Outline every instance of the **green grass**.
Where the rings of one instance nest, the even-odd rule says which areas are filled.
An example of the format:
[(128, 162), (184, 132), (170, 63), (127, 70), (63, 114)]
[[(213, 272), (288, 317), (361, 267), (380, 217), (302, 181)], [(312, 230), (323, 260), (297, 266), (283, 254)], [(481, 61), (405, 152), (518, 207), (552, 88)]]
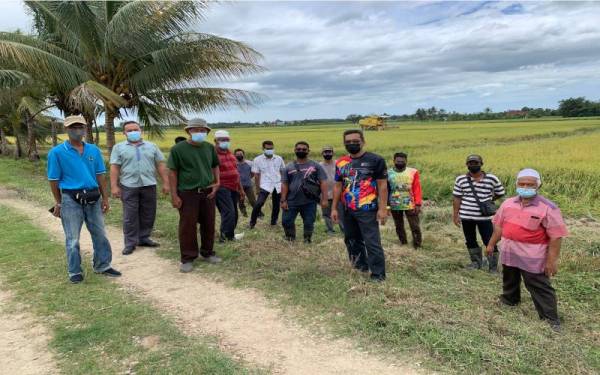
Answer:
[[(0, 205), (0, 268), (5, 286), (14, 291), (17, 301), (27, 305), (50, 327), (52, 338), (50, 344), (62, 372), (66, 374), (109, 374), (124, 373), (130, 369), (138, 374), (238, 374), (251, 372), (219, 351), (214, 340), (196, 337), (192, 338), (183, 336), (173, 322), (169, 321), (143, 301), (123, 291), (119, 287), (102, 276), (95, 275), (86, 264), (86, 282), (81, 285), (69, 285), (66, 276), (63, 244), (50, 239), (49, 235), (31, 225), (21, 214)], [(139, 342), (146, 337), (157, 337), (157, 346), (145, 349)]]

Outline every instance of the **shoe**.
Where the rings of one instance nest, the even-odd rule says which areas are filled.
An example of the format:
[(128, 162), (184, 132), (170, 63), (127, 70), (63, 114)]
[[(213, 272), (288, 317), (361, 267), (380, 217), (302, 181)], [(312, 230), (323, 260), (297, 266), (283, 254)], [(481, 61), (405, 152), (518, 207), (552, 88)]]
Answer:
[(118, 271), (113, 268), (110, 268), (100, 273), (102, 274), (109, 277), (119, 277), (122, 275), (121, 272)]
[(222, 262), (222, 260), (221, 258), (216, 256), (217, 255), (212, 255), (208, 257), (202, 257), (202, 259), (208, 263), (213, 264), (217, 264)]
[(336, 231), (334, 230), (327, 230), (326, 233), (328, 235), (335, 235), (336, 233)]
[(311, 236), (304, 236), (304, 243), (308, 244), (312, 243), (312, 239)]
[(243, 239), (245, 235), (245, 233), (243, 232), (241, 233), (239, 233), (234, 235), (234, 239), (238, 241)]
[(69, 281), (73, 284), (77, 284), (83, 282), (84, 278), (82, 274), (77, 274), (69, 277)]
[(559, 333), (561, 332), (561, 327), (560, 322), (550, 321), (548, 321), (550, 327), (554, 332)]
[(373, 282), (380, 283), (385, 281), (385, 276), (372, 274), (370, 276), (370, 280)]
[(188, 273), (192, 271), (193, 269), (193, 264), (192, 262), (189, 262), (185, 263), (181, 263), (180, 268), (180, 272), (184, 273)]
[(144, 241), (139, 243), (138, 246), (145, 247), (159, 247), (160, 245), (159, 243), (154, 241), (150, 239), (148, 239)]
[(255, 228), (255, 224), (251, 223), (249, 223), (247, 227), (249, 230), (253, 230)]
[(511, 302), (507, 300), (501, 295), (500, 295), (497, 302), (499, 304), (497, 305), (503, 306), (514, 307), (518, 305), (520, 303), (518, 302)]
[(122, 250), (122, 254), (125, 255), (129, 255), (133, 253), (135, 249), (135, 247), (133, 246), (127, 246)]

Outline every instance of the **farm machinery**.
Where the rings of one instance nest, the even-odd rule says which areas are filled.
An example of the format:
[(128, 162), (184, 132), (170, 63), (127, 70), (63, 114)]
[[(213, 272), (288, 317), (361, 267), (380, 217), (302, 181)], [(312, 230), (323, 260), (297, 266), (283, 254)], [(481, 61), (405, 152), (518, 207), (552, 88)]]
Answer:
[(373, 116), (366, 117), (360, 120), (359, 121), (359, 125), (363, 131), (368, 130), (385, 130), (386, 126), (386, 121), (389, 116), (379, 115), (371, 115)]

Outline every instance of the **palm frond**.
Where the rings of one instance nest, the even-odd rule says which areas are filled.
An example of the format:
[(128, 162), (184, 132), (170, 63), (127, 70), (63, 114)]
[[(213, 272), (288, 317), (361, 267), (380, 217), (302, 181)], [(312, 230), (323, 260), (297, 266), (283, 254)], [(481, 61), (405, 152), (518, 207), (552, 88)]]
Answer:
[(117, 108), (127, 105), (127, 101), (117, 94), (105, 86), (95, 81), (91, 80), (75, 87), (71, 92), (69, 96), (69, 101), (68, 105), (72, 108), (76, 109), (83, 113), (94, 113), (99, 102), (108, 103)]
[(12, 88), (20, 86), (31, 80), (31, 76), (23, 72), (17, 70), (5, 69), (0, 69), (0, 88)]
[(210, 112), (216, 110), (226, 109), (231, 106), (236, 106), (241, 109), (245, 110), (261, 102), (264, 98), (262, 95), (249, 91), (225, 88), (204, 88), (197, 87), (193, 88), (183, 88), (167, 90), (159, 90), (151, 92), (146, 95), (153, 103), (165, 108), (186, 112)]
[(136, 107), (137, 109), (137, 113), (140, 123), (143, 127), (145, 132), (151, 135), (161, 136), (163, 135), (165, 126), (182, 125), (187, 119), (178, 111), (167, 108), (153, 102), (149, 98), (142, 97)]

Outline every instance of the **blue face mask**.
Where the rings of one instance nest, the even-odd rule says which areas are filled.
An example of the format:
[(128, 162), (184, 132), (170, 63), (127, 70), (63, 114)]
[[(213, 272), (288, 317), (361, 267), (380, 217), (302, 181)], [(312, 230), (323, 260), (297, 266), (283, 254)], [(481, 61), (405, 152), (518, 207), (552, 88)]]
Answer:
[(531, 198), (536, 196), (537, 194), (537, 190), (533, 188), (524, 188), (518, 187), (516, 190), (518, 195), (522, 198)]
[(126, 133), (127, 140), (131, 142), (136, 142), (140, 140), (141, 138), (141, 131), (132, 131)]
[(264, 155), (269, 157), (274, 155), (274, 149), (265, 149), (264, 151)]
[(206, 137), (207, 137), (207, 133), (203, 132), (200, 132), (196, 133), (192, 133), (191, 136), (192, 141), (196, 143), (200, 143), (204, 141), (205, 141)]
[(230, 145), (230, 142), (228, 141), (221, 141), (223, 142), (219, 142), (219, 148), (223, 150), (225, 150), (229, 149)]

